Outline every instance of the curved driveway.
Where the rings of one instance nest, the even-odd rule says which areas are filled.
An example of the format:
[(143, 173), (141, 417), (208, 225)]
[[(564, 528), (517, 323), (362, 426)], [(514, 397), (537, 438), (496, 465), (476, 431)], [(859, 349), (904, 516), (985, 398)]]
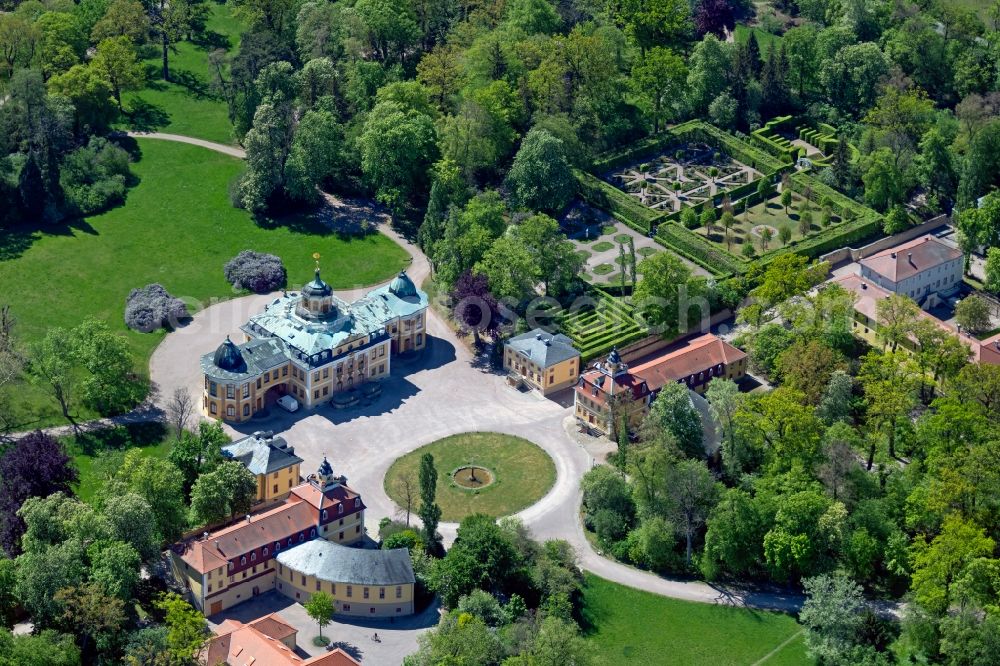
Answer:
[[(696, 602), (721, 603), (782, 610), (796, 610), (802, 602), (801, 596), (719, 589), (698, 581), (670, 580), (611, 561), (597, 554), (586, 539), (579, 516), (581, 497), (579, 480), (595, 461), (566, 431), (572, 410), (532, 393), (521, 393), (506, 386), (503, 376), (483, 367), (432, 308), (427, 317), (429, 347), (421, 357), (409, 361), (393, 359), (391, 379), (384, 383), (382, 396), (373, 406), (337, 411), (326, 405), (312, 412), (290, 415), (275, 409), (268, 419), (229, 429), (234, 436), (264, 429), (282, 433), (303, 460), (306, 473), (317, 467), (325, 455), (365, 498), (371, 530), (383, 516), (398, 517), (398, 509), (383, 489), (383, 478), (390, 464), (399, 456), (445, 436), (468, 431), (495, 431), (523, 437), (541, 446), (555, 460), (557, 482), (544, 498), (517, 515), (538, 539), (565, 539), (575, 547), (582, 568), (608, 580), (665, 596)], [(158, 390), (157, 400), (164, 401), (176, 387), (186, 387), (199, 397), (201, 392), (198, 357), (216, 348), (227, 334), (236, 336), (249, 314), (260, 311), (271, 296), (254, 295), (215, 304), (195, 314), (190, 324), (168, 335), (151, 356), (150, 375)], [(381, 230), (411, 254), (410, 276), (419, 285), (431, 271), (421, 251), (384, 224)], [(457, 524), (444, 522), (439, 529), (448, 543), (454, 539)], [(362, 290), (338, 293), (347, 300), (356, 298)], [(173, 135), (143, 135), (174, 140)], [(185, 141), (199, 145), (209, 142)]]

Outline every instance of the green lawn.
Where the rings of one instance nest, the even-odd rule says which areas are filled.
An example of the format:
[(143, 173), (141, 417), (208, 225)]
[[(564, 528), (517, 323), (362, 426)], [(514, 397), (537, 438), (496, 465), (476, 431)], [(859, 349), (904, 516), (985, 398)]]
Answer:
[[(805, 665), (813, 663), (807, 656), (802, 636), (794, 637), (802, 630), (793, 618), (784, 614), (681, 601), (629, 588), (586, 573), (582, 612), (586, 635), (599, 663), (677, 665), (699, 664), (726, 665)], [(791, 642), (778, 649), (790, 637)]]
[(168, 57), (172, 81), (167, 83), (161, 79), (161, 58), (158, 51), (143, 62), (147, 69), (147, 83), (144, 89), (123, 95), (123, 104), (132, 116), (123, 120), (122, 126), (132, 129), (147, 131), (160, 131), (191, 136), (223, 143), (233, 143), (232, 128), (224, 101), (213, 96), (208, 89), (209, 79), (208, 54), (216, 48), (226, 48), (232, 52), (237, 48), (243, 27), (232, 15), (229, 6), (212, 2), (207, 28), (208, 40), (202, 43), (180, 42)]
[[(37, 339), (53, 326), (71, 327), (87, 317), (96, 317), (127, 336), (140, 370), (145, 373), (148, 357), (165, 333), (141, 334), (125, 330), (123, 319), (125, 299), (130, 289), (154, 282), (161, 282), (173, 295), (188, 300), (189, 308), (235, 295), (223, 276), (223, 264), (246, 248), (277, 254), (285, 262), (291, 287), (312, 278), (312, 252), (321, 253), (325, 279), (337, 289), (369, 285), (389, 278), (410, 261), (405, 252), (383, 234), (362, 237), (339, 237), (304, 215), (288, 225), (265, 228), (256, 224), (246, 212), (231, 207), (226, 188), (242, 167), (239, 160), (190, 145), (142, 138), (136, 142), (142, 157), (133, 168), (141, 183), (129, 191), (126, 205), (66, 227), (28, 234), (0, 236), (0, 303), (9, 304), (17, 322), (16, 332), (24, 341)], [(60, 422), (54, 402), (32, 387), (19, 388), (14, 400), (36, 419), (24, 422), (25, 427)], [(83, 418), (94, 416), (81, 409), (78, 415)]]
[(758, 27), (751, 27), (741, 24), (735, 25), (734, 36), (735, 41), (739, 44), (745, 44), (749, 39), (750, 33), (754, 34), (760, 48), (762, 58), (766, 57), (768, 50), (772, 45), (780, 48), (781, 39), (782, 38)]
[(83, 434), (77, 437), (67, 437), (62, 440), (67, 452), (73, 457), (79, 473), (79, 481), (76, 488), (77, 495), (84, 501), (90, 501), (105, 479), (103, 466), (106, 462), (111, 463), (114, 457), (123, 455), (129, 448), (138, 447), (148, 456), (164, 458), (168, 455), (171, 448), (171, 439), (163, 425), (159, 423), (149, 423), (124, 426)]
[[(409, 476), (417, 480), (420, 459), (426, 452), (433, 455), (438, 473), (437, 502), (441, 508), (443, 521), (458, 521), (474, 513), (483, 513), (498, 517), (513, 514), (541, 499), (555, 482), (555, 467), (550, 457), (536, 445), (524, 439), (504, 434), (474, 432), (450, 436), (422, 447), (396, 460), (385, 475), (384, 486), (387, 493), (398, 505), (404, 505), (399, 488), (399, 479)], [(487, 468), (496, 476), (493, 484), (475, 491), (459, 487), (452, 479), (452, 473), (457, 469), (470, 463)]]

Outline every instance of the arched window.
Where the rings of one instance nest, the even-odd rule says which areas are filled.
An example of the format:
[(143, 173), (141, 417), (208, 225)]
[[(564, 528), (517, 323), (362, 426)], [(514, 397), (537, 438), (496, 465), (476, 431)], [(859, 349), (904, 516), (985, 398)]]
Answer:
[(280, 550), (281, 546), (280, 542), (275, 542), (274, 548), (275, 552), (278, 552)]
[(343, 504), (339, 504), (338, 507), (338, 513), (341, 514), (343, 513)]
[(232, 561), (228, 562), (228, 569), (231, 571), (234, 565)]
[(257, 554), (255, 553), (257, 552), (253, 552), (252, 554), (251, 552), (251, 562), (257, 561), (256, 560)]
[(287, 541), (287, 545), (290, 547), (291, 546), (293, 541), (292, 537), (289, 537)]
[(314, 528), (313, 527), (310, 531), (310, 538), (312, 538), (316, 536), (316, 529)]
[(354, 504), (355, 508), (359, 508), (360, 506), (360, 498), (358, 497), (356, 498), (355, 499)]
[(240, 562), (241, 565), (245, 565), (246, 563), (246, 557), (244, 556), (242, 556)]
[(268, 547), (265, 546), (263, 549), (263, 556), (268, 556), (269, 552)]
[(300, 543), (304, 541), (305, 536), (304, 533), (300, 533), (299, 537), (299, 541)]
[(328, 516), (328, 512), (325, 508), (323, 511), (322, 509), (322, 520), (327, 520)]
[(250, 412), (250, 405), (246, 403), (243, 407), (243, 416), (249, 416)]

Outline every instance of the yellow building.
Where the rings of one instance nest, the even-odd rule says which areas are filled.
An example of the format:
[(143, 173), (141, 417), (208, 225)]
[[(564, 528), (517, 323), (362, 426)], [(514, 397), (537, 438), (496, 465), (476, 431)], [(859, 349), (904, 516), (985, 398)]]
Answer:
[(415, 578), (408, 549), (404, 548), (377, 550), (346, 547), (326, 540), (317, 540), (278, 554), (277, 590), (300, 603), (306, 603), (313, 593), (322, 591), (333, 596), (337, 614), (370, 617), (387, 617), (408, 615), (413, 612)]
[(222, 447), (223, 455), (242, 464), (257, 477), (257, 503), (276, 501), (285, 498), (294, 486), (299, 485), (302, 459), (294, 454), (294, 450), (283, 438), (274, 436), (272, 432), (257, 431), (251, 435)]
[(204, 379), (202, 408), (205, 415), (233, 422), (246, 421), (282, 396), (289, 395), (308, 409), (329, 400), (335, 395), (390, 375), (392, 354), (418, 352), (426, 347), (426, 322), (427, 296), (402, 272), (388, 284), (349, 304), (336, 297), (331, 287), (322, 280), (317, 266), (314, 279), (303, 287), (301, 293), (289, 292), (275, 299), (243, 326), (244, 341), (238, 345), (227, 337), (216, 351), (200, 358)]
[(550, 334), (539, 327), (531, 331), (511, 338), (504, 344), (504, 367), (512, 381), (526, 384), (544, 395), (573, 386), (577, 381), (580, 368), (580, 353), (572, 346), (572, 342), (567, 336), (560, 334)]
[(170, 551), (174, 578), (186, 589), (193, 604), (207, 615), (215, 614), (275, 587), (277, 554), (317, 539), (324, 539), (344, 545), (355, 544), (364, 538), (364, 505), (359, 495), (348, 487), (343, 476), (335, 476), (329, 463), (325, 459), (316, 474), (310, 474), (306, 482), (293, 487), (283, 504), (190, 540), (176, 544)]

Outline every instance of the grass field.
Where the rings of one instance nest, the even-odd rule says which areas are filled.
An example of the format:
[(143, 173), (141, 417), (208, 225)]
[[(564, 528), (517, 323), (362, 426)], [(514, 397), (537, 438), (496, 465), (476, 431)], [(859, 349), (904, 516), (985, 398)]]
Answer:
[[(387, 493), (398, 505), (404, 505), (398, 486), (398, 479), (409, 476), (417, 480), (420, 458), (426, 453), (432, 453), (438, 473), (437, 501), (442, 511), (442, 521), (456, 522), (473, 513), (481, 513), (498, 517), (513, 514), (541, 499), (555, 482), (555, 467), (550, 457), (536, 445), (524, 439), (503, 434), (474, 432), (450, 436), (422, 447), (396, 460), (385, 475), (384, 486)], [(452, 479), (452, 474), (457, 468), (471, 463), (487, 468), (496, 476), (491, 485), (475, 491), (459, 487)]]
[(231, 52), (237, 48), (243, 27), (233, 16), (229, 5), (210, 2), (211, 13), (206, 26), (210, 39), (203, 43), (180, 42), (168, 57), (172, 82), (161, 80), (161, 59), (158, 52), (144, 61), (147, 69), (147, 83), (144, 89), (123, 95), (124, 106), (132, 115), (120, 124), (130, 129), (175, 133), (223, 143), (233, 143), (232, 126), (228, 118), (226, 102), (212, 95), (208, 89), (209, 79), (208, 54), (216, 48), (225, 48)]
[(171, 448), (171, 438), (162, 423), (155, 423), (129, 425), (83, 434), (77, 437), (67, 437), (62, 440), (67, 452), (73, 456), (79, 475), (76, 492), (82, 501), (90, 501), (105, 480), (102, 465), (104, 461), (111, 462), (112, 457), (121, 456), (129, 449), (135, 447), (141, 449), (146, 456), (166, 458)]
[[(279, 255), (286, 264), (290, 286), (312, 278), (312, 252), (322, 253), (325, 279), (337, 289), (372, 284), (388, 278), (405, 266), (409, 259), (404, 251), (382, 234), (344, 239), (308, 219), (297, 219), (294, 224), (263, 229), (245, 212), (231, 207), (226, 186), (241, 169), (240, 161), (199, 147), (141, 138), (137, 143), (142, 158), (132, 167), (141, 182), (130, 191), (125, 205), (65, 228), (0, 236), (0, 303), (9, 304), (17, 322), (16, 332), (23, 341), (39, 339), (50, 326), (72, 327), (88, 316), (100, 319), (127, 336), (140, 371), (145, 372), (148, 358), (165, 333), (140, 334), (125, 330), (123, 322), (125, 299), (130, 289), (154, 282), (162, 283), (171, 293), (194, 305), (235, 296), (223, 276), (223, 264), (245, 248)], [(25, 428), (60, 422), (54, 402), (32, 387), (22, 387), (13, 398), (38, 420), (24, 423)], [(94, 416), (81, 409), (77, 414), (84, 419)]]
[(757, 666), (802, 666), (814, 663), (806, 655), (800, 627), (792, 617), (782, 614), (676, 600), (633, 589), (587, 574), (582, 609), (586, 637), (599, 663), (661, 665), (682, 665), (699, 664)]
[(735, 41), (739, 44), (745, 44), (749, 39), (750, 34), (754, 34), (760, 48), (761, 56), (765, 57), (770, 47), (773, 46), (780, 48), (781, 39), (782, 38), (758, 27), (751, 27), (741, 24), (735, 25), (734, 36)]

